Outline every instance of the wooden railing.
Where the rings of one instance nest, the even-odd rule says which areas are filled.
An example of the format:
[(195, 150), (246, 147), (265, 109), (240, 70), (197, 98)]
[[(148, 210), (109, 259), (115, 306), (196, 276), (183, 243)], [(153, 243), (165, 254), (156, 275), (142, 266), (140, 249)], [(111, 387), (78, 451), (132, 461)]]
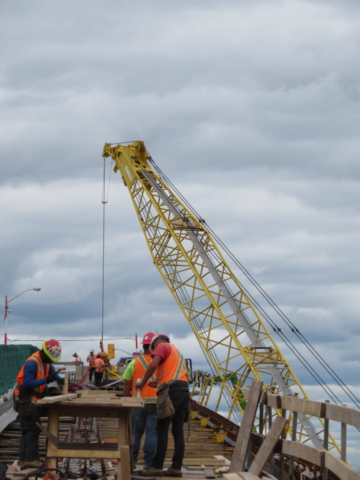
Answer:
[[(282, 417), (286, 417), (288, 412), (292, 412), (292, 423), (296, 426), (298, 413), (323, 419), (324, 423), (324, 437), (322, 441), (324, 448), (322, 449), (316, 448), (306, 444), (296, 442), (296, 428), (292, 430), (293, 435), (291, 440), (282, 439), (281, 446), (282, 461), (286, 455), (289, 459), (289, 474), (291, 478), (294, 473), (294, 460), (300, 459), (319, 467), (322, 474), (323, 480), (326, 480), (328, 476), (328, 470), (343, 480), (360, 480), (360, 474), (351, 468), (346, 462), (347, 436), (347, 426), (350, 425), (360, 429), (360, 410), (355, 409), (340, 405), (336, 405), (325, 402), (318, 402), (291, 396), (285, 396), (275, 395), (263, 392), (260, 397), (258, 404), (260, 412), (260, 419), (264, 419), (264, 408), (267, 408), (270, 419), (274, 408)], [(337, 457), (327, 450), (328, 449), (329, 421), (334, 421), (341, 424), (341, 458)], [(245, 398), (251, 402), (250, 388), (246, 388), (244, 392)]]

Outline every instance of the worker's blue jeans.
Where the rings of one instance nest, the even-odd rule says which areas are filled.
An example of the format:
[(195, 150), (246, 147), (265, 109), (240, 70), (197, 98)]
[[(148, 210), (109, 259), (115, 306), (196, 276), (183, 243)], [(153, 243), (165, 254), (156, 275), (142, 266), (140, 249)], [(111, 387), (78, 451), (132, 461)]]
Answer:
[(133, 408), (132, 411), (132, 418), (131, 418), (134, 429), (133, 461), (134, 469), (137, 462), (140, 449), (141, 439), (144, 433), (146, 433), (143, 449), (144, 455), (144, 466), (145, 468), (150, 466), (155, 455), (157, 442), (157, 435), (156, 431), (157, 425), (156, 404), (147, 404), (142, 408)]

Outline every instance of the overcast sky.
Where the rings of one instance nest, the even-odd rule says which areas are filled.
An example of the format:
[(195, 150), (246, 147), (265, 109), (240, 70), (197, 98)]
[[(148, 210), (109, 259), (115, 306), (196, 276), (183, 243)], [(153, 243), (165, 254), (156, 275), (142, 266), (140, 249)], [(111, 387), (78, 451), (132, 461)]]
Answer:
[[(193, 1), (84, 1), (2, 0), (0, 7), (1, 61), (0, 65), (1, 211), (1, 254), (0, 291), (11, 298), (28, 288), (41, 287), (41, 292), (28, 292), (11, 303), (8, 328), (10, 342), (24, 340), (39, 346), (43, 338), (63, 338), (65, 360), (75, 351), (85, 358), (90, 347), (97, 349), (101, 331), (102, 247), (102, 152), (103, 144), (143, 139), (153, 159), (194, 207), (359, 398), (360, 283), (359, 262), (360, 219), (359, 204), (360, 3), (356, 0), (309, 1), (275, 0)], [(135, 350), (133, 340), (119, 340), (152, 330), (169, 334), (186, 355), (193, 358), (195, 368), (208, 368), (188, 325), (152, 263), (129, 196), (119, 174), (112, 174), (106, 211), (105, 311), (104, 338), (114, 338), (118, 355)], [(327, 398), (279, 338), (275, 337), (302, 383), (316, 400)], [(359, 449), (359, 436), (351, 448)], [(326, 383), (334, 383), (323, 373)]]

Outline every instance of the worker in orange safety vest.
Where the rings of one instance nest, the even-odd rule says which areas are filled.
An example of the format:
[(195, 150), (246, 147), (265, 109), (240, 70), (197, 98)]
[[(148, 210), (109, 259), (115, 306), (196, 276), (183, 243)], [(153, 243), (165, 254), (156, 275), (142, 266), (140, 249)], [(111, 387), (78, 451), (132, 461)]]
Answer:
[[(135, 470), (140, 449), (141, 439), (144, 433), (146, 435), (143, 447), (144, 457), (144, 468), (150, 467), (156, 452), (157, 438), (156, 430), (157, 424), (156, 406), (157, 400), (156, 388), (146, 385), (139, 393), (144, 400), (145, 404), (144, 408), (133, 408), (131, 418), (134, 430), (133, 459), (133, 466)], [(133, 361), (129, 363), (123, 375), (124, 381), (124, 396), (136, 396), (137, 391), (136, 386), (136, 382), (144, 377), (145, 372), (152, 359), (149, 349), (152, 340), (156, 335), (151, 332), (147, 332), (143, 337), (142, 342), (144, 354), (136, 357)], [(152, 382), (156, 380), (155, 377), (151, 377)]]
[(91, 349), (89, 354), (87, 358), (87, 362), (89, 363), (89, 380), (91, 383), (94, 375), (95, 367), (95, 358), (94, 351), (95, 350)]
[(28, 358), (18, 374), (16, 378), (16, 385), (14, 391), (14, 409), (19, 413), (21, 433), (20, 444), (20, 455), (19, 464), (21, 469), (30, 468), (40, 468), (43, 464), (39, 458), (39, 439), (40, 429), (36, 424), (41, 423), (40, 416), (40, 406), (38, 402), (46, 393), (47, 385), (55, 381), (63, 385), (63, 378), (59, 376), (52, 364), (60, 361), (62, 348), (60, 344), (57, 340), (51, 339), (43, 342), (41, 350), (35, 352)]
[(95, 368), (95, 373), (94, 371), (95, 377), (95, 386), (100, 387), (102, 382), (103, 375), (104, 365), (105, 364), (102, 358), (100, 353), (98, 353), (95, 360), (94, 364)]
[[(183, 429), (184, 424), (188, 419), (188, 412), (190, 399), (188, 385), (188, 378), (187, 371), (182, 353), (171, 343), (167, 335), (159, 334), (152, 339), (150, 349), (152, 360), (148, 367), (142, 380), (137, 385), (137, 387), (144, 388), (148, 381), (155, 372), (157, 378), (158, 390), (164, 390), (164, 387), (168, 388), (168, 394), (174, 410), (174, 413), (164, 418), (158, 418), (157, 431), (157, 445), (156, 454), (150, 467), (140, 470), (140, 475), (145, 476), (161, 476), (182, 477), (182, 466), (185, 450), (184, 430)], [(167, 448), (168, 440), (168, 434), (170, 423), (172, 426), (172, 432), (174, 440), (174, 452), (171, 467), (164, 472), (163, 469)], [(156, 383), (150, 382), (152, 387)]]

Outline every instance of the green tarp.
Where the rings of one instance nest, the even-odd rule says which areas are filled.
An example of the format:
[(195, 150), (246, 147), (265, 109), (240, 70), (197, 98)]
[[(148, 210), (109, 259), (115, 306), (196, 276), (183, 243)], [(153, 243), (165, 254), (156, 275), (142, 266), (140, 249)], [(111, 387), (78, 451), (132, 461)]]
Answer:
[(40, 349), (31, 345), (0, 345), (0, 362), (1, 366), (0, 371), (0, 396), (8, 392), (15, 384), (15, 379), (21, 368), (24, 364), (26, 360), (31, 354)]

